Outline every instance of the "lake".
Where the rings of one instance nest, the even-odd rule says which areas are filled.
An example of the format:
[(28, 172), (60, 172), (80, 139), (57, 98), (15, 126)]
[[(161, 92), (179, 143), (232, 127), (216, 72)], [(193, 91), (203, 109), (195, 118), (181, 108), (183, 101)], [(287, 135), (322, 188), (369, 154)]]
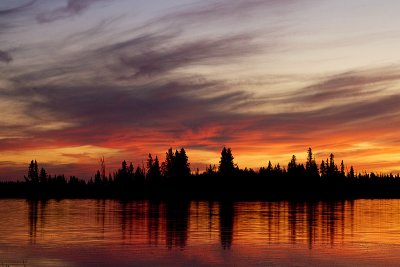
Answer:
[(16, 199), (0, 200), (0, 265), (24, 266), (289, 266), (357, 266), (397, 266), (400, 261), (400, 200), (362, 200), (331, 202), (215, 202), (198, 201), (162, 202), (138, 201), (94, 200), (31, 201)]

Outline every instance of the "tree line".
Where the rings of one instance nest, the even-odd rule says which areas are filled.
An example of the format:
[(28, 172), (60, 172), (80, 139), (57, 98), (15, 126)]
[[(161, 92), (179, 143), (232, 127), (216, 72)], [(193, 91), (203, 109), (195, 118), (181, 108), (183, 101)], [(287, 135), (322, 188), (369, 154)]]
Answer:
[(398, 174), (355, 173), (352, 165), (347, 172), (343, 159), (337, 166), (333, 153), (318, 165), (311, 148), (307, 149), (307, 158), (305, 164), (299, 162), (294, 154), (287, 165), (282, 167), (279, 163), (273, 166), (270, 160), (267, 165), (257, 171), (247, 168), (241, 169), (235, 164), (231, 148), (224, 147), (221, 152), (220, 160), (218, 166), (210, 165), (201, 174), (199, 170), (191, 171), (188, 157), (184, 148), (175, 151), (171, 148), (166, 152), (164, 161), (160, 162), (159, 157), (149, 154), (145, 164), (134, 167), (131, 162), (122, 161), (121, 166), (116, 172), (106, 175), (106, 167), (104, 157), (100, 159), (100, 168), (88, 182), (71, 175), (68, 179), (63, 175), (50, 175), (43, 167), (39, 169), (37, 161), (33, 159), (29, 165), (27, 174), (24, 182), (4, 182), (0, 184), (0, 196), (7, 197), (29, 197), (52, 198), (74, 197), (117, 198), (173, 198), (177, 197), (201, 199), (317, 199), (325, 198), (400, 197), (400, 178)]

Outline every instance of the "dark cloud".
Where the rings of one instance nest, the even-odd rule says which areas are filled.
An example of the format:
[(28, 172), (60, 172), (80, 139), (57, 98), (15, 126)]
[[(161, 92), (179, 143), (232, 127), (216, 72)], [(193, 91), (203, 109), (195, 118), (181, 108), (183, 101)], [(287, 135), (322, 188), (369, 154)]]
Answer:
[[(150, 137), (144, 133), (150, 133), (155, 139), (159, 138), (168, 143), (168, 140), (184, 140), (188, 138), (187, 134), (197, 135), (208, 129), (216, 129), (213, 133), (199, 140), (191, 140), (191, 145), (203, 145), (208, 142), (208, 146), (245, 139), (249, 142), (270, 140), (282, 141), (282, 138), (310, 139), (313, 133), (339, 130), (347, 128), (365, 130), (382, 122), (396, 125), (400, 109), (397, 104), (400, 99), (400, 95), (393, 95), (359, 102), (345, 103), (341, 105), (334, 105), (321, 109), (299, 112), (284, 112), (272, 114), (248, 113), (238, 110), (237, 106), (250, 105), (256, 97), (244, 91), (226, 91), (223, 83), (213, 82), (197, 83), (189, 81), (177, 83), (151, 84), (141, 88), (88, 86), (84, 87), (43, 87), (32, 90), (21, 89), (21, 92), (14, 92), (16, 96), (23, 92), (26, 98), (45, 97), (46, 101), (38, 106), (36, 102), (26, 109), (35, 113), (50, 112), (60, 121), (72, 122), (75, 126), (59, 130), (41, 131), (25, 129), (35, 140), (44, 140), (43, 146), (52, 145), (52, 140), (58, 140), (53, 143), (66, 143), (70, 145), (82, 145), (86, 144), (101, 145), (121, 134), (135, 138), (139, 143)], [(193, 93), (202, 89), (211, 96), (193, 97)], [(276, 131), (285, 133), (285, 137), (270, 135)], [(212, 96), (212, 91), (222, 90), (218, 96)], [(2, 145), (3, 150), (7, 144), (4, 139)]]
[[(328, 121), (336, 125), (342, 124), (341, 126), (347, 125), (353, 123), (357, 123), (361, 124), (366, 123), (368, 128), (371, 125), (377, 125), (376, 123), (382, 120), (386, 122), (393, 121), (393, 119), (398, 120), (392, 116), (398, 116), (400, 112), (400, 107), (398, 104), (400, 100), (400, 94), (393, 94), (393, 95), (377, 97), (377, 99), (370, 99), (365, 101), (359, 102), (354, 102), (347, 105), (330, 107), (326, 109), (320, 111), (320, 115), (321, 119), (325, 117)], [(372, 121), (375, 123), (367, 124)], [(323, 117), (322, 114), (327, 114)]]
[(104, 1), (106, 0), (68, 0), (67, 5), (68, 6), (60, 8), (44, 13), (38, 14), (36, 18), (36, 20), (40, 23), (46, 23), (78, 15), (89, 8), (90, 6), (96, 2)]
[(261, 48), (256, 45), (251, 43), (252, 39), (252, 35), (246, 35), (241, 35), (209, 40), (205, 39), (182, 44), (175, 46), (172, 45), (167, 48), (160, 47), (132, 56), (127, 55), (120, 57), (121, 63), (126, 67), (132, 68), (134, 72), (134, 77), (157, 75), (173, 71), (178, 68), (183, 67), (187, 67), (191, 65), (202, 64), (208, 65), (213, 63), (222, 64), (231, 63), (233, 59), (246, 56), (260, 52)]
[[(94, 27), (77, 34), (73, 34), (60, 43), (60, 51), (64, 47), (95, 38), (100, 35), (110, 36), (107, 42), (94, 46), (84, 46), (85, 49), (74, 55), (70, 55), (66, 58), (59, 59), (63, 61), (60, 65), (36, 64), (34, 69), (26, 70), (22, 73), (16, 72), (11, 79), (21, 83), (36, 81), (45, 83), (49, 78), (53, 80), (57, 77), (61, 79), (68, 79), (69, 74), (86, 72), (91, 69), (97, 69), (96, 73), (112, 72), (111, 75), (117, 80), (152, 77), (168, 74), (177, 69), (195, 65), (221, 65), (234, 63), (236, 59), (272, 51), (276, 45), (273, 40), (267, 45), (264, 40), (262, 47), (257, 39), (260, 31), (243, 33), (221, 33), (215, 37), (203, 36), (186, 38), (184, 29), (195, 17), (210, 16), (203, 21), (217, 19), (223, 14), (229, 15), (255, 9), (261, 6), (279, 6), (273, 1), (228, 1), (217, 1), (212, 4), (201, 4), (198, 10), (199, 5), (187, 5), (175, 12), (171, 12), (166, 15), (151, 22), (144, 22), (145, 31), (133, 28), (125, 32), (110, 32), (112, 29), (111, 25), (114, 20), (104, 20)], [(95, 2), (105, 0), (69, 0), (66, 6), (47, 13), (39, 14), (37, 18), (42, 22), (48, 22), (83, 12)], [(177, 21), (182, 27), (170, 27), (166, 21)], [(157, 25), (156, 29), (149, 25)], [(86, 75), (89, 79), (93, 74)]]
[[(1, 36), (8, 33), (15, 32), (17, 28), (20, 28), (27, 25), (29, 23), (31, 23), (27, 15), (31, 11), (33, 11), (35, 6), (36, 0), (30, 0), (32, 1), (25, 0), (27, 1), (14, 1), (11, 7), (0, 9), (0, 38), (5, 38)], [(3, 40), (3, 44), (8, 43), (13, 43), (13, 40), (5, 39), (7, 42)], [(10, 2), (12, 1), (7, 1)]]
[(28, 8), (33, 6), (36, 1), (37, 0), (31, 0), (33, 1), (29, 1), (20, 5), (15, 6), (10, 8), (4, 9), (0, 9), (0, 16), (16, 15), (18, 13), (22, 11), (24, 11)]
[[(273, 143), (278, 144), (297, 143), (313, 143), (317, 135), (335, 136), (338, 131), (370, 131), (372, 126), (390, 129), (390, 125), (398, 125), (399, 121), (400, 108), (397, 104), (400, 100), (400, 95), (396, 94), (357, 102), (337, 104), (320, 109), (300, 112), (282, 112), (273, 114), (251, 113), (243, 112), (235, 107), (252, 103), (257, 97), (245, 91), (228, 91), (223, 82), (209, 81), (202, 83), (188, 79), (166, 83), (152, 83), (138, 87), (108, 86), (47, 86), (31, 89), (22, 87), (14, 91), (0, 94), (4, 98), (16, 98), (23, 94), (25, 99), (46, 98), (42, 103), (33, 102), (27, 108), (33, 116), (39, 116), (43, 112), (51, 112), (57, 120), (73, 123), (71, 127), (44, 131), (28, 127), (20, 129), (30, 137), (23, 139), (0, 139), (0, 150), (55, 147), (90, 145), (104, 147), (118, 148), (124, 151), (135, 151), (130, 142), (137, 144), (156, 145), (166, 147), (177, 142), (185, 147), (216, 151), (223, 144), (233, 144), (237, 147), (255, 144)], [(85, 165), (74, 166), (75, 174), (86, 173)], [(202, 97), (194, 96), (198, 89), (204, 93)], [(57, 170), (64, 170), (61, 165)], [(221, 93), (213, 95), (216, 91)]]
[[(240, 99), (242, 101), (248, 97), (247, 93), (238, 91), (229, 93), (222, 93), (217, 97), (201, 98), (193, 97), (190, 92), (204, 88), (217, 88), (222, 85), (215, 83), (198, 84), (189, 82), (185, 83), (179, 83), (155, 84), (140, 88), (123, 88), (90, 86), (82, 87), (44, 87), (32, 89), (22, 88), (12, 92), (14, 96), (9, 94), (5, 97), (18, 99), (22, 93), (25, 99), (47, 99), (41, 103), (33, 102), (25, 108), (31, 110), (30, 115), (39, 118), (42, 113), (51, 113), (58, 121), (72, 122), (75, 126), (60, 130), (51, 130), (44, 132), (28, 126), (23, 131), (28, 133), (33, 138), (44, 140), (41, 146), (52, 145), (52, 140), (59, 140), (54, 143), (69, 142), (71, 144), (95, 144), (107, 142), (116, 133), (122, 132), (134, 135), (143, 131), (164, 134), (168, 131), (177, 137), (188, 129), (199, 131), (211, 122), (218, 122), (231, 121), (230, 117), (235, 117), (228, 112), (217, 110), (225, 109)], [(9, 139), (0, 141), (2, 149), (9, 145), (18, 147), (27, 145), (22, 143), (18, 144), (18, 140)]]
[(0, 50), (0, 62), (10, 63), (13, 59), (10, 54), (9, 52)]
[(370, 97), (374, 94), (382, 92), (387, 86), (389, 84), (396, 80), (400, 80), (400, 75), (392, 70), (383, 69), (381, 70), (378, 69), (373, 72), (348, 72), (331, 77), (320, 83), (301, 89), (298, 93), (293, 96), (293, 100), (299, 102), (307, 102), (309, 103), (330, 101), (340, 99), (359, 97), (367, 96)]
[[(252, 33), (223, 36), (214, 39), (204, 38), (199, 38), (195, 41), (177, 42), (181, 36), (176, 32), (155, 32), (136, 36), (129, 39), (109, 44), (90, 50), (82, 51), (63, 60), (62, 65), (37, 64), (35, 68), (14, 74), (10, 79), (21, 84), (36, 82), (43, 83), (47, 80), (57, 78), (70, 80), (69, 75), (74, 76), (78, 73), (82, 73), (94, 70), (98, 73), (110, 73), (108, 83), (112, 83), (118, 80), (141, 78), (146, 78), (151, 81), (174, 71), (179, 68), (185, 68), (197, 65), (205, 65), (220, 66), (233, 63), (242, 58), (255, 55), (270, 47), (260, 46)], [(176, 77), (163, 77), (169, 80), (173, 83)], [(93, 78), (92, 72), (88, 78)]]

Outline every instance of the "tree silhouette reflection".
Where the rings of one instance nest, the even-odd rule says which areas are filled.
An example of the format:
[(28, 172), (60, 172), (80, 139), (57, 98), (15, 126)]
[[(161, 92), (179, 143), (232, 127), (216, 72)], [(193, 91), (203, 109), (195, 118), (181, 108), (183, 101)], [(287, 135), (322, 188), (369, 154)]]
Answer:
[(96, 201), (96, 203), (95, 208), (96, 206), (95, 214), (96, 220), (99, 225), (100, 223), (101, 229), (101, 234), (102, 239), (104, 239), (105, 231), (106, 210), (106, 200), (102, 199), (100, 199)]
[(317, 234), (315, 229), (318, 225), (317, 215), (318, 216), (317, 204), (313, 202), (309, 202), (307, 205), (306, 212), (307, 212), (306, 216), (307, 224), (307, 237), (309, 249), (312, 249), (313, 245), (313, 240), (317, 239), (316, 238), (316, 234)]
[[(260, 215), (262, 219), (264, 229), (268, 243), (271, 244), (285, 240), (292, 244), (306, 242), (309, 249), (313, 249), (314, 245), (328, 244), (332, 247), (336, 246), (339, 242), (345, 243), (345, 235), (347, 231), (353, 232), (354, 224), (354, 201), (346, 201), (316, 202), (311, 201), (309, 202), (270, 202), (261, 205)], [(240, 222), (240, 218), (236, 219)], [(281, 226), (285, 226), (284, 230)]]
[(36, 242), (37, 225), (38, 217), (38, 201), (27, 201), (28, 203), (28, 214), (29, 226), (29, 230), (30, 242), (33, 244), (37, 243)]
[(232, 244), (233, 238), (233, 234), (234, 218), (235, 214), (234, 209), (234, 203), (232, 202), (221, 202), (219, 207), (220, 223), (220, 234), (221, 246), (225, 249), (230, 249)]
[(166, 203), (166, 246), (170, 249), (174, 247), (184, 248), (187, 244), (189, 223), (190, 209), (190, 201), (183, 201), (179, 202), (175, 201), (171, 201)]
[[(60, 231), (69, 231), (79, 224), (65, 224), (64, 219), (80, 219), (84, 216), (90, 226), (96, 228), (98, 242), (104, 242), (111, 236), (115, 236), (122, 243), (143, 242), (150, 246), (157, 246), (165, 241), (165, 246), (169, 249), (187, 247), (189, 240), (197, 240), (201, 238), (207, 242), (219, 244), (222, 250), (232, 249), (234, 243), (239, 244), (253, 238), (258, 238), (267, 244), (272, 245), (283, 242), (295, 245), (303, 245), (311, 250), (316, 247), (329, 245), (333, 247), (344, 243), (353, 233), (355, 212), (354, 201), (308, 202), (288, 202), (284, 201), (268, 202), (239, 202), (227, 201), (217, 202), (205, 201), (194, 202), (179, 200), (165, 202), (159, 201), (131, 201), (93, 200), (93, 212), (76, 213), (68, 211), (68, 205), (52, 202), (36, 201), (28, 200), (26, 204), (25, 215), (27, 219), (26, 227), (31, 245), (47, 239), (46, 235), (55, 229), (54, 227), (60, 227)], [(196, 236), (190, 236), (191, 231), (196, 232)], [(92, 222), (96, 225), (91, 225), (91, 216), (95, 217)], [(79, 205), (78, 201), (73, 201), (74, 205)]]
[(148, 231), (148, 237), (147, 237), (149, 245), (153, 245), (157, 246), (158, 245), (160, 226), (160, 202), (156, 201), (150, 201), (148, 204), (148, 221), (147, 225)]
[(144, 201), (119, 201), (119, 207), (118, 207), (120, 223), (121, 231), (121, 236), (122, 240), (132, 237), (134, 233), (142, 232), (145, 228), (145, 218), (146, 206)]
[(37, 230), (38, 221), (40, 220), (40, 227), (43, 228), (45, 227), (45, 222), (46, 206), (47, 202), (45, 201), (33, 200), (27, 200), (28, 208), (29, 233), (30, 241), (31, 244), (36, 244)]

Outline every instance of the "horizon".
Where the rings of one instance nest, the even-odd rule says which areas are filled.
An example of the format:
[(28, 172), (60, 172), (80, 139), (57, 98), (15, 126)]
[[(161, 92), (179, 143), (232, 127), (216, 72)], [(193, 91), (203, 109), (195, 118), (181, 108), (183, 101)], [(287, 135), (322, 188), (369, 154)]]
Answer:
[[(115, 178), (121, 170), (121, 166), (125, 163), (125, 167), (132, 164), (134, 170), (138, 168), (146, 173), (148, 170), (147, 162), (151, 154), (153, 160), (157, 159), (160, 165), (160, 171), (163, 172), (162, 164), (168, 164), (167, 161), (168, 151), (166, 151), (163, 158), (148, 152), (146, 159), (143, 159), (141, 163), (135, 165), (131, 161), (124, 159), (120, 161), (120, 165), (115, 168), (108, 168), (106, 159), (102, 156), (99, 160), (99, 165), (97, 169), (92, 171), (91, 175), (81, 177), (74, 174), (69, 171), (67, 166), (60, 166), (62, 170), (66, 170), (66, 173), (62, 172), (57, 172), (57, 166), (51, 166), (52, 174), (45, 166), (35, 159), (32, 159), (29, 164), (26, 165), (26, 171), (24, 175), (20, 177), (9, 177), (7, 179), (1, 180), (6, 182), (11, 181), (23, 181), (33, 164), (37, 166), (38, 170), (44, 169), (48, 177), (65, 176), (65, 178), (72, 177), (88, 181), (92, 180), (95, 177), (97, 173), (101, 172), (103, 165), (106, 178), (110, 177)], [(349, 165), (341, 159), (336, 158), (336, 156), (331, 152), (327, 157), (319, 160), (315, 156), (315, 154), (311, 147), (307, 149), (307, 157), (303, 160), (293, 153), (286, 163), (276, 162), (269, 160), (266, 164), (255, 167), (239, 166), (235, 161), (235, 156), (232, 152), (233, 160), (232, 164), (239, 170), (246, 170), (253, 171), (257, 174), (261, 174), (261, 170), (265, 171), (270, 163), (273, 168), (280, 168), (284, 173), (288, 171), (290, 165), (294, 157), (296, 164), (305, 168), (308, 161), (309, 154), (311, 151), (312, 160), (316, 165), (318, 174), (322, 177), (321, 168), (322, 163), (327, 164), (332, 156), (335, 167), (339, 169), (343, 163), (345, 177), (349, 176), (352, 168), (355, 176), (378, 175), (376, 176), (387, 175), (392, 175), (397, 178), (400, 174), (400, 173), (368, 172), (364, 170), (355, 170), (353, 165)], [(221, 163), (223, 150), (227, 149), (231, 152), (231, 148), (223, 147), (220, 153), (220, 156), (217, 163), (212, 163), (200, 166), (193, 167), (191, 164), (190, 157), (185, 148), (172, 149), (170, 146), (171, 151), (174, 153), (184, 149), (187, 156), (189, 167), (190, 175), (206, 174), (211, 167), (215, 173), (219, 173), (219, 167)], [(166, 174), (162, 174), (163, 177)]]
[(35, 160), (50, 173), (89, 179), (100, 168), (99, 158), (105, 156), (107, 172), (115, 173), (123, 160), (139, 166), (150, 153), (163, 161), (168, 148), (186, 148), (193, 171), (198, 167), (201, 172), (210, 164), (218, 165), (222, 146), (231, 147), (238, 167), (257, 170), (270, 162), (286, 166), (293, 154), (301, 162), (306, 162), (307, 148), (312, 147), (318, 165), (332, 153), (348, 167), (352, 165), (357, 172), (400, 173), (399, 116), (400, 55), (396, 53), (400, 43), (400, 37), (397, 33), (400, 20), (397, 12), (400, 3), (394, 0), (386, 1), (384, 5), (378, 0), (358, 1), (311, 1), (211, 0), (205, 1), (183, 0), (140, 2), (125, 0), (5, 0), (0, 2), (0, 113), (0, 180), (23, 178), (31, 160)]

